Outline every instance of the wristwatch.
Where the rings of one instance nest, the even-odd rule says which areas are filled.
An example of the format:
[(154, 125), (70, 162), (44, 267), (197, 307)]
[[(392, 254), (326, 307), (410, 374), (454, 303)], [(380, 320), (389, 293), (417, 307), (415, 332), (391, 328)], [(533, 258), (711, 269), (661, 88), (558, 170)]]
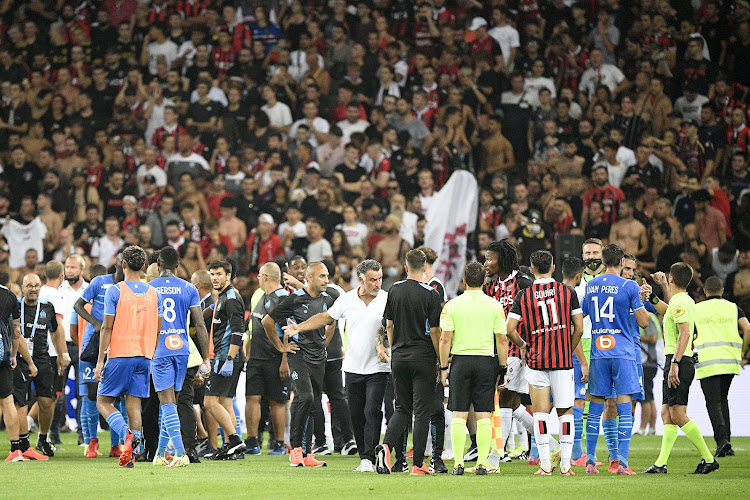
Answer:
[(680, 360), (677, 360), (677, 359), (673, 357), (671, 361), (672, 364), (679, 364)]
[(448, 370), (449, 367), (447, 366), (440, 366), (440, 371), (444, 371)]
[(233, 361), (232, 362), (234, 361), (234, 357), (229, 355), (228, 354), (226, 359), (229, 361)]

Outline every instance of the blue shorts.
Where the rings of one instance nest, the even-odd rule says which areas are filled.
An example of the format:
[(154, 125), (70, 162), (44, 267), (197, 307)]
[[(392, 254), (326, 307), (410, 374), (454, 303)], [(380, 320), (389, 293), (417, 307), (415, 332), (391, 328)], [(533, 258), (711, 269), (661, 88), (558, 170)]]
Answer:
[(618, 358), (592, 358), (590, 361), (589, 370), (588, 393), (594, 396), (609, 398), (619, 395), (631, 395), (639, 393), (642, 389), (638, 378), (638, 374), (635, 361)]
[[(640, 361), (636, 361), (636, 367), (640, 390), (632, 395), (632, 401), (645, 401), (645, 396), (643, 382), (644, 378), (642, 365)], [(610, 394), (605, 399), (616, 399), (617, 395), (613, 384)]]
[(575, 399), (586, 399), (586, 384), (581, 381), (582, 375), (582, 370), (580, 362), (579, 362), (577, 357), (574, 353), (573, 358), (574, 379), (575, 391)]
[(126, 357), (108, 359), (105, 364), (102, 375), (102, 380), (99, 386), (98, 394), (103, 396), (118, 397), (124, 394), (142, 398), (148, 398), (150, 391), (150, 385), (149, 381), (151, 360), (145, 357)]
[(94, 377), (96, 365), (97, 364), (81, 360), (79, 362), (79, 394), (82, 396), (88, 396), (87, 387), (87, 383), (97, 383)]
[(167, 356), (154, 358), (151, 365), (151, 373), (155, 390), (159, 392), (173, 387), (175, 392), (179, 392), (182, 388), (186, 373), (189, 355), (179, 355), (177, 356)]

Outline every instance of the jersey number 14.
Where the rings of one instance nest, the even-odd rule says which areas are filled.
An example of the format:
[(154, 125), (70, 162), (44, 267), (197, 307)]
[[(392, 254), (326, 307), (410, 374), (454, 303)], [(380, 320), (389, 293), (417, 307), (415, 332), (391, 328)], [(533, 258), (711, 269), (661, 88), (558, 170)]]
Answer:
[(608, 297), (601, 308), (599, 308), (599, 301), (597, 296), (592, 296), (592, 299), (595, 311), (595, 318), (596, 322), (600, 322), (602, 317), (603, 318), (607, 319), (610, 323), (614, 322), (613, 301), (613, 297), (611, 296)]

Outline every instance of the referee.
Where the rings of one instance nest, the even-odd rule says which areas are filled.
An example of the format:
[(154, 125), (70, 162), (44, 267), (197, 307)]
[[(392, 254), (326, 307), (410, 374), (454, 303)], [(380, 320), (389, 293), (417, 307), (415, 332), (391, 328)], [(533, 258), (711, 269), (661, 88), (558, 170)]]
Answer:
[(678, 262), (671, 266), (668, 279), (662, 272), (653, 273), (653, 279), (663, 289), (667, 303), (658, 299), (645, 284), (643, 294), (651, 293), (651, 300), (658, 312), (664, 316), (664, 330), (665, 353), (662, 412), (663, 430), (660, 454), (652, 466), (641, 473), (650, 474), (667, 474), (667, 463), (678, 434), (678, 428), (682, 430), (701, 455), (702, 459), (693, 474), (707, 474), (719, 469), (719, 464), (707, 447), (698, 425), (687, 416), (687, 409), (690, 386), (695, 376), (695, 357), (692, 348), (695, 323), (695, 303), (686, 291), (694, 275), (694, 270), (686, 263)]
[[(441, 314), (440, 325), (442, 331), (439, 350), (442, 385), (450, 386), (448, 409), (453, 412), (451, 427), (452, 448), (455, 459), (453, 475), (464, 475), (463, 456), (466, 434), (466, 421), (472, 403), (477, 421), (477, 445), (478, 453), (476, 475), (486, 475), (488, 471), (487, 458), (490, 450), (492, 427), (490, 417), (494, 407), (494, 395), (498, 380), (494, 350), (497, 345), (500, 376), (504, 379), (506, 369), (508, 347), (503, 306), (497, 301), (481, 292), (485, 276), (484, 265), (475, 262), (467, 265), (464, 272), (465, 293), (447, 302)], [(453, 355), (450, 367), (450, 380), (448, 376), (448, 362), (451, 351)]]
[(399, 444), (414, 414), (413, 440), (414, 444), (412, 475), (426, 475), (432, 473), (423, 462), (431, 415), (433, 411), (437, 355), (439, 348), (441, 298), (435, 290), (422, 282), (426, 259), (424, 252), (412, 249), (406, 255), (407, 279), (394, 283), (389, 291), (384, 314), (388, 339), (392, 349), (391, 367), (395, 394), (395, 411), (388, 424), (383, 444), (376, 447), (376, 469), (379, 474), (390, 474), (390, 454), (395, 445)]
[[(728, 394), (734, 376), (739, 374), (742, 355), (750, 343), (750, 324), (744, 312), (735, 304), (722, 298), (723, 285), (719, 277), (713, 276), (706, 279), (704, 286), (706, 300), (695, 305), (695, 316), (696, 336), (693, 346), (698, 353), (698, 362), (696, 366), (696, 377), (700, 382), (717, 445), (716, 457), (733, 456), (734, 452), (730, 442), (731, 436)], [(738, 332), (738, 327), (744, 332), (741, 338)]]

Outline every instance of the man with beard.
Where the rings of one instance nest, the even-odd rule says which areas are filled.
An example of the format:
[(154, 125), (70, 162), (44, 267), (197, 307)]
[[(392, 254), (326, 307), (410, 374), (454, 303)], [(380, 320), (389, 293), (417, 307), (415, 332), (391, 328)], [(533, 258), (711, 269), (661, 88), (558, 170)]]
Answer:
[[(584, 369), (578, 358), (583, 355), (588, 363), (590, 353), (592, 324), (588, 317), (584, 315), (583, 324), (583, 334), (580, 342), (574, 351), (573, 361), (575, 389), (575, 397), (573, 410), (575, 431), (572, 457), (574, 466), (586, 466), (586, 456), (583, 452), (581, 442), (584, 426), (584, 410), (586, 402), (586, 384), (582, 380)], [(575, 289), (579, 302), (584, 300), (586, 284), (592, 279), (604, 273), (607, 269), (602, 260), (602, 254), (603, 244), (601, 240), (594, 238), (589, 238), (582, 244), (582, 254), (584, 266), (581, 282)], [(605, 411), (604, 418), (613, 418)]]
[[(530, 286), (533, 282), (531, 278), (520, 271), (516, 247), (506, 239), (490, 244), (486, 252), (484, 265), (487, 275), (487, 281), (483, 287), (484, 293), (500, 302), (506, 315), (510, 312), (513, 301), (518, 292)], [(509, 439), (513, 417), (524, 426), (528, 432), (533, 434), (533, 418), (521, 401), (521, 394), (528, 394), (528, 384), (525, 377), (525, 366), (522, 361), (520, 351), (516, 346), (509, 342), (507, 366), (507, 385), (500, 391), (498, 399), (504, 443)], [(510, 461), (499, 453), (518, 452), (515, 450), (493, 450), (488, 460), (493, 467), (497, 467), (500, 460)], [(470, 430), (472, 444), (463, 460), (475, 459), (477, 451), (474, 434)], [(558, 448), (552, 437), (550, 446), (553, 450)], [(475, 423), (470, 421), (469, 426), (475, 427)]]
[(609, 182), (609, 177), (607, 167), (603, 164), (599, 164), (594, 169), (592, 173), (592, 180), (594, 185), (584, 193), (584, 206), (582, 220), (585, 226), (588, 219), (588, 212), (590, 204), (593, 200), (600, 201), (604, 208), (604, 221), (608, 224), (612, 224), (616, 221), (618, 208), (620, 203), (625, 200), (624, 193), (619, 188), (612, 186)]
[[(62, 318), (60, 322), (63, 328), (68, 351), (72, 363), (62, 372), (62, 380), (67, 380), (70, 368), (74, 370), (76, 382), (76, 395), (78, 399), (79, 356), (78, 343), (72, 339), (70, 325), (74, 304), (89, 285), (82, 277), (85, 267), (85, 260), (77, 253), (67, 258), (64, 263), (64, 279), (58, 289), (61, 299), (61, 312)], [(58, 398), (52, 423), (50, 439), (53, 445), (61, 444), (59, 437), (60, 426), (64, 422), (65, 408), (65, 398)], [(82, 441), (81, 425), (79, 425), (79, 436)]]

